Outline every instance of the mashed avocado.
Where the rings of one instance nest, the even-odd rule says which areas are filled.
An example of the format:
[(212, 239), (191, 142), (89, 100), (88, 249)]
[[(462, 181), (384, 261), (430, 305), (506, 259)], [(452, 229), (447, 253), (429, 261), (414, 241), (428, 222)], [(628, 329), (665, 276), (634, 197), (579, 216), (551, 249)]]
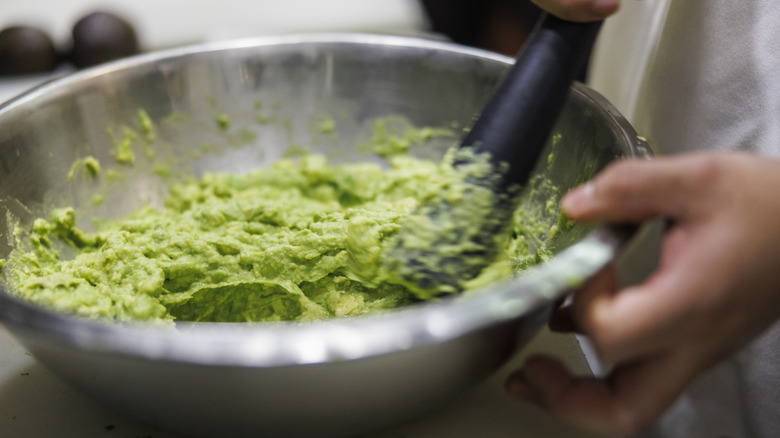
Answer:
[[(24, 244), (20, 240), (3, 270), (13, 293), (45, 307), (94, 319), (167, 323), (174, 321), (211, 321), (230, 322), (307, 320), (358, 315), (409, 305), (429, 296), (419, 297), (398, 281), (382, 261), (384, 247), (398, 231), (402, 220), (423, 201), (441, 196), (459, 196), (450, 164), (418, 159), (402, 153), (388, 156), (389, 168), (370, 163), (335, 164), (318, 155), (282, 160), (270, 167), (244, 174), (214, 173), (172, 187), (163, 209), (143, 208), (119, 220), (99, 222), (94, 233), (77, 228), (74, 208), (54, 209), (49, 218), (36, 220)], [(550, 234), (549, 220), (518, 209), (510, 232), (500, 239), (503, 253), (474, 285), (509, 275), (515, 269), (546, 260), (550, 254), (544, 245), (536, 244)], [(115, 142), (121, 152), (125, 141)]]

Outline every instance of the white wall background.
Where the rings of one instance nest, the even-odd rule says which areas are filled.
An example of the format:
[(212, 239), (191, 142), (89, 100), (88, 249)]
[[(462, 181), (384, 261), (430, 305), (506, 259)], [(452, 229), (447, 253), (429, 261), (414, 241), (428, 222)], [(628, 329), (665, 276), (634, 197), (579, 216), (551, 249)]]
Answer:
[(95, 10), (103, 10), (120, 14), (133, 23), (137, 30), (142, 47), (148, 50), (221, 39), (296, 32), (353, 31), (393, 33), (417, 33), (425, 27), (424, 14), (416, 0), (0, 0), (0, 28), (16, 24), (33, 25), (47, 31), (58, 44), (67, 44), (72, 25), (81, 17)]

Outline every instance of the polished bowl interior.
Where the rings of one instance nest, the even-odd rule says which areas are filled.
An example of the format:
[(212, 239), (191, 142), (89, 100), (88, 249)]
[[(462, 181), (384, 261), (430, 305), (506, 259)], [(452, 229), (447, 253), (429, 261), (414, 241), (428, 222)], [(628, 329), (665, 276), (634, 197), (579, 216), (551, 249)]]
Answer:
[[(134, 167), (116, 164), (107, 128), (120, 133), (125, 126), (140, 132), (138, 109), (146, 111), (157, 129), (154, 144), (157, 156), (166, 156), (175, 174), (198, 174), (212, 170), (243, 171), (272, 163), (293, 149), (305, 147), (340, 161), (379, 159), (366, 152), (374, 120), (391, 117), (395, 124), (442, 127), (457, 131), (469, 125), (513, 60), (450, 44), (411, 38), (361, 35), (316, 35), (261, 39), (195, 47), (141, 56), (74, 74), (31, 91), (0, 107), (0, 254), (5, 259), (11, 249), (11, 222), (27, 225), (52, 206), (75, 205), (83, 226), (89, 228), (89, 217), (117, 217), (145, 204), (161, 204), (168, 180), (151, 171), (142, 154)], [(542, 268), (479, 293), (443, 302), (424, 304), (376, 316), (301, 324), (179, 324), (175, 329), (101, 323), (58, 314), (16, 300), (4, 285), (0, 295), (0, 317), (8, 329), (43, 363), (70, 383), (116, 409), (151, 424), (190, 436), (338, 436), (358, 433), (408, 420), (434, 408), (487, 377), (542, 326), (556, 300), (612, 259), (626, 235), (619, 230), (574, 228), (552, 243), (557, 255)], [(585, 86), (575, 85), (548, 147), (555, 160), (540, 162), (537, 170), (557, 186), (556, 192), (540, 191), (532, 202), (543, 202), (588, 179), (617, 157), (650, 155), (645, 145), (608, 102)], [(113, 167), (124, 171), (125, 179), (102, 187), (106, 202), (97, 206), (89, 204), (98, 184), (85, 178), (67, 179), (72, 162), (87, 155), (98, 157), (106, 172)], [(457, 138), (439, 137), (411, 152), (437, 161)], [(336, 136), (316, 128), (324, 120), (334, 121)], [(231, 124), (222, 130), (216, 120), (224, 116)]]

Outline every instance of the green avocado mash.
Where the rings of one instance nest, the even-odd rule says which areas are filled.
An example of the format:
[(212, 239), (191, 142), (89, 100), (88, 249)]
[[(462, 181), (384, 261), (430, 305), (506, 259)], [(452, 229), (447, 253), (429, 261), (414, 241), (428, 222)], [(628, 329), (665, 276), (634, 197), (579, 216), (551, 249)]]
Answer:
[[(404, 218), (423, 201), (443, 195), (458, 197), (450, 164), (418, 159), (402, 153), (388, 156), (389, 168), (370, 163), (336, 164), (317, 154), (279, 161), (271, 167), (244, 174), (214, 173), (172, 187), (163, 209), (143, 208), (119, 220), (98, 222), (96, 232), (85, 232), (77, 227), (74, 208), (55, 209), (48, 219), (37, 219), (24, 242), (20, 240), (2, 270), (13, 294), (51, 309), (94, 319), (167, 323), (178, 321), (240, 322), (306, 320), (359, 315), (410, 305), (422, 299), (399, 282), (382, 261), (384, 247), (398, 231)], [(471, 286), (502, 278), (517, 270), (548, 259), (551, 254), (542, 242), (550, 235), (551, 222), (530, 209), (517, 209), (512, 229), (501, 240), (503, 253)], [(120, 151), (125, 142), (117, 141)]]

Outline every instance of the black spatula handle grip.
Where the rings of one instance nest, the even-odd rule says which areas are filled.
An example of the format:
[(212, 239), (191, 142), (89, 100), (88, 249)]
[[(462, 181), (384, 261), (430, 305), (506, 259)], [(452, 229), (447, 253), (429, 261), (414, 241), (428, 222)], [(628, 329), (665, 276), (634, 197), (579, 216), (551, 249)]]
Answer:
[(505, 162), (509, 165), (509, 171), (504, 177), (504, 187), (514, 184), (525, 185), (553, 127), (558, 114), (568, 95), (572, 83), (585, 66), (602, 22), (579, 23), (569, 22), (547, 14), (542, 17), (541, 22), (521, 52), (515, 64), (468, 134), (464, 138), (460, 145), (475, 148), (477, 153), (489, 152), (494, 164)]

